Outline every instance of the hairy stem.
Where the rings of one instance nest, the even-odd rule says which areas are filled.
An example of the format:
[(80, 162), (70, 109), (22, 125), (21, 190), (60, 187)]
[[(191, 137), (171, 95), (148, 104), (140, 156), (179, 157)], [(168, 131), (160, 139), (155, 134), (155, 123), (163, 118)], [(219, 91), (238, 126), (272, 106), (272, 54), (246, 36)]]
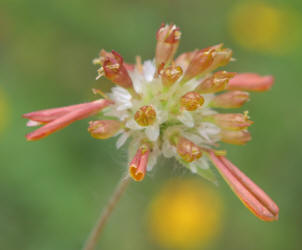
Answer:
[(98, 220), (95, 226), (92, 230), (87, 240), (83, 249), (84, 250), (93, 250), (95, 247), (107, 220), (120, 199), (122, 195), (126, 189), (130, 181), (130, 177), (128, 174), (123, 178), (121, 179), (109, 201), (105, 207), (102, 211)]

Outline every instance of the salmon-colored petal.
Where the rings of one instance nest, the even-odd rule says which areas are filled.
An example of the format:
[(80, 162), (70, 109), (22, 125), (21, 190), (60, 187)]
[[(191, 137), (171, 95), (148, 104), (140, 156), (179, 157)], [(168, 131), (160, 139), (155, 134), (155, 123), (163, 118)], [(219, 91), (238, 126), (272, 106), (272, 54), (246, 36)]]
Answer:
[(260, 91), (265, 91), (269, 90), (272, 86), (274, 82), (274, 80), (273, 76), (261, 76), (257, 74), (251, 73), (241, 73), (243, 74), (238, 74), (229, 81), (227, 89), (232, 90), (238, 90), (255, 91), (262, 92)]
[(41, 139), (56, 131), (61, 129), (65, 127), (78, 120), (84, 119), (96, 113), (107, 106), (112, 102), (108, 100), (98, 100), (93, 102), (92, 102), (80, 107), (80, 108), (74, 110), (48, 123), (42, 127), (26, 135), (27, 140), (31, 141)]
[(216, 156), (214, 152), (210, 150), (210, 157), (213, 162), (222, 176), (229, 185), (234, 192), (245, 205), (259, 218), (265, 221), (271, 221), (278, 220), (279, 208), (269, 196), (260, 188), (254, 183), (250, 179), (228, 160), (223, 156)]
[(71, 105), (63, 107), (55, 108), (48, 109), (31, 112), (32, 113), (23, 114), (22, 117), (30, 120), (35, 121), (42, 123), (47, 123), (52, 121), (70, 112), (83, 107), (87, 106), (88, 103), (83, 103), (81, 104)]

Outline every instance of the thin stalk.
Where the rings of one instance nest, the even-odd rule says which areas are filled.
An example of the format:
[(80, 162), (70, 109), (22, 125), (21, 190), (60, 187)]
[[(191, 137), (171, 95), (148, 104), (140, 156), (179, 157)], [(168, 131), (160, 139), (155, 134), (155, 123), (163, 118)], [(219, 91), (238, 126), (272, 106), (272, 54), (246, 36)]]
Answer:
[(92, 230), (83, 248), (83, 250), (91, 250), (95, 249), (95, 247), (107, 220), (120, 199), (122, 195), (126, 189), (130, 181), (130, 177), (128, 174), (123, 178), (121, 179), (109, 201), (105, 207), (102, 211), (98, 220), (95, 226)]

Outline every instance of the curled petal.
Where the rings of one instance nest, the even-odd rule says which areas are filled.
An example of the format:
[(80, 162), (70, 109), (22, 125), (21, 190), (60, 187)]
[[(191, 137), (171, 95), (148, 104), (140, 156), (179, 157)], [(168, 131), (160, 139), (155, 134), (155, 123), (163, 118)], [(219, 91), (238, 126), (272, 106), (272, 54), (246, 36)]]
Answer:
[(132, 88), (133, 86), (132, 81), (128, 73), (127, 68), (129, 68), (130, 67), (125, 67), (122, 56), (114, 50), (110, 53), (106, 52), (102, 51), (103, 57), (101, 60), (102, 64), (102, 67), (99, 71), (99, 76), (104, 75), (110, 80), (114, 83), (121, 86), (125, 88)]
[(51, 121), (42, 127), (26, 135), (27, 140), (31, 141), (40, 139), (45, 137), (52, 133), (65, 127), (78, 120), (84, 119), (98, 112), (112, 103), (111, 101), (101, 99), (103, 100), (98, 100), (90, 103), (86, 103), (86, 105), (82, 106), (79, 108), (75, 109), (68, 113), (62, 116), (61, 116), (57, 119)]
[(262, 92), (260, 91), (265, 91), (269, 90), (272, 86), (274, 82), (274, 80), (273, 76), (261, 76), (257, 74), (251, 73), (241, 73), (243, 74), (238, 74), (230, 80), (227, 88), (230, 90), (238, 90), (255, 91)]
[(209, 70), (212, 71), (219, 67), (221, 67), (227, 65), (230, 61), (232, 57), (232, 50), (228, 48), (223, 48), (223, 44), (219, 44), (211, 47), (215, 50), (215, 51), (213, 55), (213, 62), (210, 67)]
[(228, 160), (223, 156), (216, 156), (214, 152), (210, 150), (210, 157), (216, 167), (222, 176), (237, 196), (252, 213), (259, 218), (265, 221), (273, 221), (278, 220), (279, 208), (269, 196), (243, 173), (235, 166)]
[(150, 151), (149, 147), (147, 145), (143, 145), (137, 150), (136, 154), (131, 162), (130, 161), (129, 168), (129, 173), (132, 178), (136, 181), (142, 181), (144, 178), (147, 168), (148, 163), (148, 159)]

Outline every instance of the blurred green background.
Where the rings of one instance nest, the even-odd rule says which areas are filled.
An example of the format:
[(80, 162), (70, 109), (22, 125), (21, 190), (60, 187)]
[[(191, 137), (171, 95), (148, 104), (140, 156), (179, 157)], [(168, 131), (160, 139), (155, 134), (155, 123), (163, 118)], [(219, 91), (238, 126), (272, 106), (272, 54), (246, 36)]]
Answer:
[[(213, 249), (236, 250), (268, 249), (281, 250), (286, 249), (297, 250), (302, 248), (301, 230), (302, 226), (301, 137), (302, 112), (301, 97), (302, 86), (301, 80), (302, 0), (229, 1), (160, 0), (141, 1), (135, 0), (49, 0), (0, 0), (0, 249), (11, 250), (65, 250), (80, 249), (101, 208), (105, 203), (126, 168), (126, 148), (116, 151), (114, 138), (107, 141), (94, 140), (87, 132), (87, 120), (79, 122), (38, 142), (26, 142), (24, 135), (30, 131), (21, 115), (29, 111), (78, 103), (92, 99), (91, 87), (109, 88), (110, 82), (103, 79), (95, 81), (96, 69), (91, 63), (102, 47), (108, 50), (114, 49), (123, 55), (126, 61), (133, 62), (136, 55), (141, 55), (143, 59), (153, 58), (156, 32), (162, 22), (175, 22), (183, 33), (179, 53), (224, 42), (225, 46), (233, 49), (236, 61), (227, 66), (228, 70), (242, 72), (255, 72), (274, 75), (276, 80), (272, 91), (251, 95), (252, 101), (245, 106), (255, 123), (251, 129), (253, 140), (244, 147), (226, 146), (229, 158), (267, 192), (280, 207), (280, 221), (272, 223), (262, 222), (248, 212), (221, 179), (218, 188), (163, 159), (143, 182), (132, 184), (111, 217), (97, 249), (112, 250)], [(167, 183), (176, 178), (185, 183), (198, 180), (201, 192), (211, 192), (221, 202), (216, 211), (219, 219), (208, 223), (207, 218), (212, 211), (210, 199), (195, 198), (188, 203), (180, 196), (178, 204), (191, 204), (186, 207), (167, 206), (154, 209), (153, 204), (167, 187)], [(180, 208), (179, 216), (190, 213), (202, 206), (201, 218), (192, 229), (200, 240), (188, 237), (188, 244), (180, 245), (173, 241), (173, 233), (165, 232), (170, 239), (164, 243), (157, 233), (156, 214), (162, 212), (162, 216)], [(168, 222), (170, 227), (179, 230), (177, 222)], [(164, 198), (169, 200), (178, 191), (171, 190), (171, 195)], [(195, 192), (199, 188), (188, 188), (188, 193)], [(189, 223), (186, 230), (191, 230)]]

